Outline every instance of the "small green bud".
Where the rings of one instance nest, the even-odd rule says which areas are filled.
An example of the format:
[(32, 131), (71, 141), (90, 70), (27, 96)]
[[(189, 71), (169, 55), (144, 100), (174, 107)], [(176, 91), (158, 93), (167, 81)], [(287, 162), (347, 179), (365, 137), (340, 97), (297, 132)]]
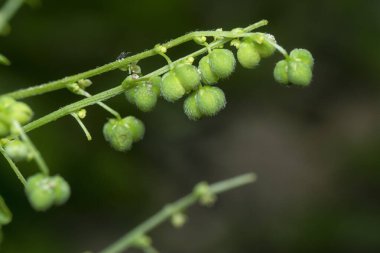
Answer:
[(198, 71), (196, 67), (190, 64), (182, 63), (183, 64), (178, 64), (174, 69), (175, 74), (185, 91), (188, 92), (195, 89), (195, 88), (199, 86), (201, 77), (200, 76)]
[(256, 67), (259, 63), (261, 59), (260, 55), (254, 43), (249, 40), (244, 40), (240, 45), (238, 50), (237, 53), (237, 57), (240, 64), (245, 68), (252, 69)]
[(201, 79), (204, 84), (210, 85), (215, 84), (217, 83), (219, 79), (217, 75), (212, 72), (209, 61), (209, 56), (203, 56), (199, 62), (198, 69), (201, 75)]
[(185, 99), (183, 108), (185, 113), (190, 120), (194, 120), (194, 121), (199, 119), (203, 116), (202, 115), (198, 108), (196, 96), (197, 96), (197, 91), (196, 91), (191, 94)]
[(86, 89), (86, 88), (91, 86), (92, 85), (92, 81), (89, 79), (82, 79), (77, 82), (78, 86), (82, 89)]
[(275, 51), (276, 50), (275, 47), (269, 42), (276, 43), (275, 39), (272, 35), (268, 34), (260, 33), (255, 33), (249, 38), (255, 42), (255, 44), (256, 48), (261, 57), (264, 58), (271, 56)]
[(142, 121), (133, 116), (129, 116), (123, 119), (122, 120), (122, 124), (128, 127), (131, 132), (132, 137), (133, 141), (134, 142), (141, 141), (139, 140), (143, 139), (145, 132), (145, 127)]
[(310, 84), (312, 77), (312, 71), (309, 65), (305, 64), (301, 62), (290, 61), (289, 64), (288, 70), (288, 74), (289, 82), (295, 85), (303, 86), (307, 86)]
[(209, 61), (211, 69), (214, 74), (220, 78), (226, 78), (231, 75), (235, 68), (236, 61), (234, 56), (232, 52), (230, 50), (226, 49), (214, 49), (209, 55)]
[(27, 123), (31, 120), (33, 116), (33, 112), (30, 107), (26, 104), (22, 102), (18, 102), (11, 104), (7, 109), (8, 114), (11, 119), (14, 120), (18, 121), (21, 125), (23, 125)]
[(273, 74), (274, 74), (274, 78), (278, 83), (287, 85), (289, 81), (288, 78), (288, 63), (286, 60), (282, 60), (278, 62), (277, 63), (275, 66)]
[(57, 205), (61, 205), (67, 202), (71, 194), (71, 192), (70, 185), (66, 182), (68, 181), (64, 180), (61, 176), (58, 175), (51, 178), (51, 182), (53, 189), (55, 197), (54, 203)]
[(204, 86), (198, 90), (196, 97), (198, 108), (202, 115), (209, 116), (213, 116), (215, 115), (225, 107), (226, 103), (224, 92), (219, 88), (218, 87)]
[(217, 200), (217, 196), (211, 192), (209, 185), (207, 182), (199, 182), (195, 187), (193, 191), (193, 193), (199, 200), (200, 204), (204, 205), (205, 206), (209, 206), (213, 205), (216, 201)]
[(187, 221), (188, 218), (187, 217), (184, 213), (180, 212), (176, 212), (178, 213), (174, 213), (171, 217), (171, 224), (176, 228), (180, 228), (184, 226)]
[(295, 49), (291, 51), (289, 56), (291, 60), (297, 62), (301, 62), (307, 65), (311, 68), (313, 68), (314, 62), (313, 56), (312, 55), (308, 50), (304, 49)]
[(132, 147), (133, 140), (133, 136), (132, 132), (128, 126), (122, 122), (122, 120), (115, 119), (111, 119), (104, 125), (103, 129), (103, 133), (105, 138), (115, 150), (120, 151), (126, 151), (131, 149)]
[(45, 211), (51, 207), (54, 204), (55, 196), (53, 188), (49, 178), (41, 174), (37, 174), (29, 178), (28, 178), (25, 190), (30, 203), (36, 211)]
[(147, 83), (144, 83), (139, 85), (135, 88), (134, 95), (134, 101), (136, 105), (140, 110), (144, 112), (148, 112), (152, 110), (155, 106), (157, 102), (157, 96), (155, 92), (154, 92), (151, 84)]
[(13, 161), (17, 162), (25, 160), (29, 157), (30, 157), (30, 151), (27, 145), (23, 142), (19, 140), (15, 140), (8, 142), (4, 147), (4, 149), (6, 153)]
[(162, 79), (161, 92), (162, 96), (168, 101), (170, 102), (174, 102), (179, 99), (182, 98), (185, 93), (186, 92), (184, 88), (181, 84), (179, 80), (176, 76), (174, 72), (170, 71), (164, 75)]

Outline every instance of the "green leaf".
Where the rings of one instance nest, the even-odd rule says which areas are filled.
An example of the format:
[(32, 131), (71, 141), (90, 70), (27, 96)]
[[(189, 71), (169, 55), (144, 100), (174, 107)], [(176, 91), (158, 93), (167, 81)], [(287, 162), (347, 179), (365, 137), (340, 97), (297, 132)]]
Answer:
[(7, 206), (3, 198), (0, 195), (0, 228), (1, 226), (1, 225), (5, 225), (11, 222), (12, 218), (12, 214), (8, 207)]

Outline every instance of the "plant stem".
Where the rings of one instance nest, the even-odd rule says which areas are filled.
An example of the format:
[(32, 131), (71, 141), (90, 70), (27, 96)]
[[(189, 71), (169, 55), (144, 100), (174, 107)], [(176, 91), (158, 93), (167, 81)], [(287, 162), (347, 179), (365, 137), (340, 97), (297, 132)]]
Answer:
[(26, 184), (26, 180), (20, 171), (17, 166), (13, 161), (6, 153), (4, 149), (0, 146), (0, 151), (9, 164), (12, 169), (18, 178), (25, 187)]
[[(104, 103), (102, 102), (97, 102), (97, 104), (105, 110), (107, 111), (115, 117), (115, 118), (120, 119), (121, 119), (121, 117), (119, 113), (115, 110), (110, 107)], [(92, 97), (92, 95), (84, 90), (82, 90), (81, 89), (80, 94), (88, 98), (91, 97)]]
[(24, 1), (25, 0), (8, 0), (3, 6), (0, 11), (0, 34), (8, 23), (10, 19), (14, 16), (17, 11), (22, 5)]
[[(56, 81), (51, 82), (8, 93), (3, 95), (14, 97), (12, 98), (19, 99), (30, 97), (65, 88), (67, 84), (73, 83), (81, 79), (85, 79), (111, 71), (119, 68), (124, 67), (131, 63), (136, 62), (141, 60), (152, 56), (157, 55), (157, 53), (154, 48), (138, 54), (118, 60), (85, 72), (63, 78)], [(233, 32), (225, 31), (195, 31), (179, 37), (161, 45), (168, 49), (189, 41), (195, 37), (202, 36), (215, 36), (224, 37), (230, 40), (237, 37), (243, 37), (247, 34), (237, 34)], [(244, 29), (245, 32), (249, 32), (253, 30), (262, 26), (267, 25), (268, 21), (263, 20), (256, 23), (245, 28)]]
[(88, 141), (91, 141), (92, 139), (92, 137), (90, 133), (82, 121), (76, 113), (71, 113), (71, 114), (73, 117), (77, 122), (78, 123), (85, 134)]
[[(25, 133), (35, 129), (54, 121), (71, 113), (78, 111), (83, 108), (94, 104), (103, 101), (107, 100), (124, 92), (126, 90), (120, 85), (92, 96), (81, 100), (61, 108), (30, 123), (24, 126)], [(175, 64), (188, 58), (189, 57), (196, 57), (203, 54), (207, 52), (209, 48), (214, 48), (224, 44), (231, 40), (231, 38), (226, 38), (221, 40), (210, 43), (208, 48), (204, 48), (198, 50), (192, 53), (173, 62)], [(159, 69), (137, 79), (136, 82), (154, 76), (163, 74), (169, 70), (169, 66), (167, 65)], [(266, 24), (267, 21), (261, 21), (244, 29), (247, 31), (251, 31), (251, 30)], [(79, 76), (81, 77), (76, 77), (78, 80), (88, 78), (88, 76)], [(178, 38), (182, 41), (186, 35)], [(16, 94), (24, 94), (22, 90), (21, 93), (13, 93)], [(67, 81), (63, 87), (66, 88)], [(194, 32), (190, 34), (199, 33), (200, 32)], [(170, 42), (162, 45), (165, 46)], [(72, 79), (68, 84), (73, 82)], [(11, 93), (6, 95), (13, 95)], [(125, 58), (125, 60), (129, 58)], [(133, 61), (135, 61), (135, 57)]]
[[(173, 203), (166, 206), (160, 211), (138, 226), (105, 249), (98, 253), (118, 253), (122, 252), (131, 247), (134, 242), (139, 236), (144, 235), (156, 227), (170, 218), (174, 214), (189, 207), (194, 204), (198, 201), (198, 197), (194, 193), (190, 193), (190, 194), (184, 197)], [(254, 182), (256, 179), (256, 175), (253, 173), (248, 173), (210, 185), (210, 190), (212, 194), (219, 194), (226, 191)]]

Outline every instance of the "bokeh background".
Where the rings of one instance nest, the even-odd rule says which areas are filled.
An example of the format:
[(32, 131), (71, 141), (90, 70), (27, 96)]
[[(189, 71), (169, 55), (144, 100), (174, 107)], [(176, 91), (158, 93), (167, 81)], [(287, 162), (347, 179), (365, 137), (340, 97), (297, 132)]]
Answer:
[[(190, 222), (178, 232), (167, 223), (151, 232), (156, 248), (166, 253), (215, 252), (223, 253), (274, 252), (380, 252), (380, 90), (379, 86), (380, 54), (380, 1), (338, 0), (283, 1), (211, 0), (175, 1), (123, 0), (44, 1), (40, 7), (34, 9), (24, 6), (12, 21), (12, 34), (0, 39), (1, 51), (12, 60), (12, 67), (0, 67), (0, 93), (38, 84), (87, 70), (114, 60), (121, 51), (139, 52), (193, 30), (242, 27), (264, 18), (271, 22), (262, 30), (274, 34), (281, 45), (290, 50), (297, 47), (306, 48), (313, 52), (316, 62), (312, 86), (306, 89), (282, 87), (273, 81), (272, 72), (275, 62), (281, 58), (279, 54), (262, 62), (258, 69), (248, 70), (238, 67), (234, 75), (219, 84), (227, 95), (228, 107), (216, 117), (195, 122), (189, 121), (182, 111), (182, 103), (171, 104), (161, 100), (154, 112), (142, 114), (126, 102), (122, 95), (107, 102), (125, 115), (133, 114), (145, 121), (147, 132), (144, 141), (136, 144), (131, 152), (119, 153), (111, 149), (102, 137), (101, 130), (108, 114), (98, 107), (89, 107), (86, 122), (95, 139), (88, 143), (73, 118), (67, 117), (34, 131), (30, 135), (45, 157), (53, 172), (61, 174), (71, 183), (73, 194), (69, 203), (46, 213), (35, 213), (27, 202), (21, 186), (4, 160), (0, 160), (0, 191), (14, 213), (14, 222), (4, 228), (5, 238), (0, 253), (67, 253), (101, 249), (157, 211), (164, 204), (177, 199), (190, 191), (195, 183), (204, 180), (212, 182), (250, 171), (258, 173), (258, 183), (223, 194), (212, 209), (193, 207), (189, 211)], [(67, 91), (59, 91), (51, 94), (27, 99), (38, 117), (78, 99)], [(125, 72), (115, 71), (92, 79), (94, 84), (90, 91), (94, 93), (118, 85), (125, 76)], [(148, 72), (163, 65), (163, 58), (157, 57), (140, 62), (144, 72)], [(190, 43), (168, 53), (174, 58), (191, 52), (198, 47)], [(37, 167), (32, 163), (24, 163), (19, 165), (27, 176), (34, 173)]]

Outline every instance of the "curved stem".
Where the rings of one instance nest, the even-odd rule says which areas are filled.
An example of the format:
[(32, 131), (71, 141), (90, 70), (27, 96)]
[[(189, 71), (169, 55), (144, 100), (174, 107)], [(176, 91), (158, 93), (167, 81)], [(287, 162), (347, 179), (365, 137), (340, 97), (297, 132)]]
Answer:
[[(30, 97), (65, 88), (67, 84), (74, 83), (81, 79), (85, 79), (111, 71), (119, 68), (124, 67), (131, 63), (140, 61), (141, 60), (158, 54), (154, 48), (143, 52), (120, 60), (115, 61), (85, 72), (60, 79), (56, 81), (51, 82), (12, 92), (3, 95), (14, 97), (12, 98), (19, 99)], [(243, 34), (241, 35), (232, 32), (216, 31), (198, 31), (186, 34), (161, 45), (168, 49), (189, 41), (198, 36), (219, 36), (231, 39), (242, 36), (247, 36)], [(258, 22), (243, 29), (246, 33), (263, 26), (267, 25), (268, 21), (263, 20)]]
[(17, 11), (22, 5), (24, 1), (25, 0), (8, 0), (3, 6), (0, 11), (0, 32), (3, 31), (3, 30), (8, 23), (10, 19), (14, 16)]
[[(97, 104), (105, 110), (107, 111), (115, 117), (115, 118), (120, 119), (121, 119), (121, 117), (119, 113), (115, 110), (113, 109), (109, 106), (102, 102), (97, 102)], [(80, 94), (81, 94), (84, 96), (88, 98), (93, 96), (92, 95), (84, 90), (81, 90)]]
[(0, 152), (4, 157), (7, 161), (14, 172), (18, 178), (25, 187), (26, 184), (26, 180), (17, 166), (13, 161), (6, 153), (4, 149), (0, 146)]
[(85, 134), (88, 141), (91, 141), (92, 139), (92, 137), (90, 133), (82, 121), (76, 113), (71, 113), (71, 114), (73, 117), (77, 122), (78, 123)]
[[(156, 227), (170, 218), (174, 214), (179, 211), (186, 209), (198, 201), (198, 197), (195, 193), (191, 193), (175, 202), (166, 206), (160, 211), (125, 235), (105, 249), (98, 253), (119, 253), (124, 251), (132, 246), (134, 242), (139, 236), (144, 235)], [(253, 173), (248, 173), (210, 185), (210, 190), (212, 194), (219, 194), (232, 189), (254, 182), (256, 179), (256, 175)]]

